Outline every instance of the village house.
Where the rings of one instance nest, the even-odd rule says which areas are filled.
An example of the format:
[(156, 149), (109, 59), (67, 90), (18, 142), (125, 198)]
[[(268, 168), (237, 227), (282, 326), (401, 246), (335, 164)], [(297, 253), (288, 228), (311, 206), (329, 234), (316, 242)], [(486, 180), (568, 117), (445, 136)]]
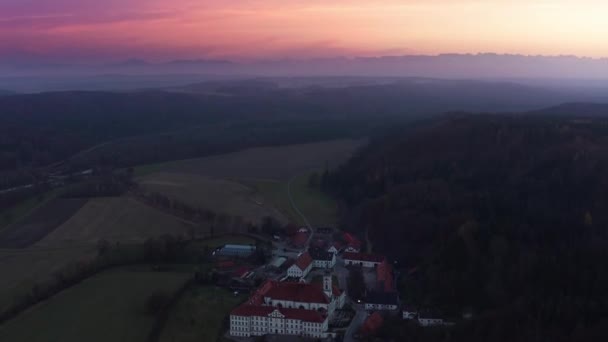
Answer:
[(308, 250), (313, 260), (313, 267), (318, 268), (329, 269), (334, 267), (336, 262), (336, 255), (332, 253), (326, 251), (322, 249), (313, 248)]
[(356, 253), (360, 252), (362, 244), (361, 241), (351, 234), (345, 232), (343, 235), (344, 241), (345, 239), (346, 245), (345, 252)]
[(402, 316), (404, 320), (413, 320), (417, 318), (418, 316), (418, 311), (416, 308), (409, 306), (404, 306), (402, 312)]
[(431, 310), (421, 310), (418, 315), (418, 324), (423, 327), (442, 326), (453, 325), (453, 323), (445, 321), (440, 314)]
[(327, 252), (329, 252), (335, 255), (337, 255), (339, 253), (339, 249), (337, 248), (335, 244), (332, 244), (327, 250)]
[(247, 257), (253, 254), (256, 250), (256, 246), (250, 245), (245, 245), (227, 244), (218, 250), (219, 251), (214, 252), (214, 255), (224, 256)]
[(345, 293), (337, 288), (332, 282), (332, 275), (325, 275), (322, 284), (290, 283), (282, 283), (271, 280), (264, 283), (250, 298), (247, 302), (233, 310), (230, 315), (230, 335), (237, 337), (261, 336), (268, 334), (277, 334), (292, 335), (316, 338), (322, 338), (327, 336), (329, 320), (335, 310), (343, 307), (345, 302)]
[(287, 273), (288, 277), (303, 278), (309, 273), (313, 266), (313, 259), (308, 251), (299, 255), (294, 264), (288, 268)]
[(377, 283), (377, 290), (381, 291), (388, 292), (394, 291), (394, 280), (392, 268), (391, 263), (390, 265), (386, 259), (378, 265), (376, 269)]
[(382, 316), (379, 312), (375, 312), (369, 316), (365, 321), (362, 326), (360, 330), (360, 332), (363, 336), (367, 336), (376, 333), (382, 326), (384, 322), (384, 318)]
[(393, 311), (398, 309), (399, 305), (399, 297), (397, 292), (390, 292), (370, 291), (367, 295), (365, 301), (365, 309), (368, 311)]
[(358, 253), (344, 252), (342, 255), (346, 266), (352, 265), (355, 266), (360, 266), (369, 268), (373, 268), (381, 264), (385, 260), (385, 256), (376, 255), (372, 254)]

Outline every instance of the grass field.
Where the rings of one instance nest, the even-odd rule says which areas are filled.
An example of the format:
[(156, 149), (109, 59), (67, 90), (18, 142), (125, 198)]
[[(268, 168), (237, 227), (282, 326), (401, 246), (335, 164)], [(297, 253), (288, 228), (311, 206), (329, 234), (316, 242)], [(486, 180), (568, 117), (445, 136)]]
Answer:
[(189, 204), (193, 206), (209, 209), (219, 213), (223, 213), (233, 216), (240, 216), (246, 221), (260, 223), (264, 217), (269, 216), (284, 224), (288, 221), (282, 213), (269, 204), (265, 198), (256, 194), (254, 190), (243, 184), (229, 180), (207, 177), (199, 175), (171, 172), (159, 172), (138, 178), (139, 185), (148, 191), (161, 193)]
[(33, 197), (21, 202), (10, 208), (4, 210), (0, 212), (0, 231), (5, 227), (13, 223), (18, 222), (29, 214), (36, 209), (36, 208), (45, 204), (49, 201), (57, 197), (62, 191), (61, 189), (55, 189), (39, 196)]
[[(337, 205), (334, 200), (319, 190), (308, 186), (308, 177), (313, 172), (306, 172), (294, 178), (291, 184), (291, 194), (296, 205), (312, 225), (316, 226), (325, 225), (335, 225), (337, 222)], [(256, 190), (264, 198), (271, 202), (277, 209), (283, 213), (293, 222), (299, 225), (305, 224), (302, 218), (293, 208), (290, 201), (287, 189), (288, 181), (252, 180), (247, 180), (242, 182), (248, 185)]]
[(4, 229), (0, 233), (0, 248), (24, 248), (33, 244), (42, 239), (49, 234), (76, 213), (84, 204), (87, 200), (79, 199), (74, 199), (54, 198), (36, 208), (26, 217), (12, 224)]
[(123, 242), (138, 242), (143, 241), (150, 237), (157, 237), (165, 234), (178, 235), (187, 235), (190, 225), (170, 215), (154, 209), (132, 198), (126, 197), (117, 197), (113, 198), (100, 198), (90, 199), (77, 213), (35, 245), (40, 247), (55, 246), (67, 246), (88, 243), (94, 244), (102, 238), (112, 242), (118, 241)]
[(365, 141), (361, 140), (336, 140), (306, 144), (271, 147), (252, 148), (237, 152), (202, 158), (170, 162), (166, 163), (140, 166), (134, 169), (137, 176), (143, 176), (161, 172), (171, 172), (197, 174), (216, 178), (231, 179), (260, 179), (287, 180), (296, 175), (314, 169), (323, 168), (326, 164), (330, 167), (334, 167), (346, 161)]
[(22, 295), (29, 292), (32, 286), (37, 282), (44, 281), (52, 277), (53, 273), (59, 270), (68, 264), (75, 261), (91, 258), (96, 255), (96, 250), (95, 246), (88, 245), (65, 248), (32, 248), (12, 250), (0, 249), (0, 273), (2, 276), (0, 282), (0, 311), (4, 310), (11, 304), (14, 297)]
[(157, 290), (176, 291), (189, 277), (189, 273), (165, 272), (151, 272), (148, 267), (134, 268), (130, 267), (107, 271), (88, 279), (77, 285), (40, 304), (0, 327), (0, 341), (22, 342), (38, 342), (59, 341), (63, 342), (78, 341), (103, 342), (110, 341), (145, 342), (155, 318), (144, 313), (145, 300)]
[(235, 296), (230, 292), (224, 289), (213, 287), (197, 287), (185, 293), (172, 311), (160, 339), (161, 342), (193, 342), (208, 341), (213, 342), (217, 341), (219, 336), (222, 332), (222, 322), (232, 309), (238, 305), (246, 299), (245, 295)]
[(305, 173), (293, 179), (291, 186), (291, 194), (296, 205), (307, 218), (312, 225), (317, 226), (329, 225), (332, 226), (336, 224), (338, 220), (337, 215), (337, 205), (335, 201), (317, 188), (313, 188), (308, 185), (309, 177), (312, 173)]

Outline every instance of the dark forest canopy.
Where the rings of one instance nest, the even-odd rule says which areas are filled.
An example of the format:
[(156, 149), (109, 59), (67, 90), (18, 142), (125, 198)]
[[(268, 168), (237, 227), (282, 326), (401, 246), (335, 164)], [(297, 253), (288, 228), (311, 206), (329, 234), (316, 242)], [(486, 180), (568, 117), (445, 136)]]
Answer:
[[(240, 121), (297, 120), (368, 120), (374, 122), (386, 120), (406, 120), (450, 110), (477, 111), (515, 111), (536, 109), (568, 101), (608, 98), (597, 95), (506, 82), (439, 80), (415, 78), (407, 79), (396, 78), (379, 84), (353, 83), (347, 79), (314, 79), (306, 80), (274, 79), (260, 79), (208, 82), (159, 90), (124, 92), (59, 92), (2, 96), (0, 101), (0, 170), (6, 170), (45, 165), (62, 159), (100, 143), (121, 138), (178, 131), (202, 125)], [(329, 81), (330, 86), (321, 86)]]
[[(415, 127), (396, 128), (394, 133), (375, 139), (346, 165), (326, 179), (325, 185), (344, 200), (343, 222), (347, 228), (362, 234), (368, 229), (375, 250), (400, 261), (406, 275), (401, 287), (405, 301), (418, 306), (440, 309), (448, 317), (459, 318), (465, 309), (477, 313), (477, 320), (453, 330), (452, 340), (483, 341), (591, 341), (593, 336), (608, 337), (608, 140), (608, 120), (571, 117), (474, 115), (449, 115)], [(405, 326), (390, 333), (405, 336), (411, 333)]]

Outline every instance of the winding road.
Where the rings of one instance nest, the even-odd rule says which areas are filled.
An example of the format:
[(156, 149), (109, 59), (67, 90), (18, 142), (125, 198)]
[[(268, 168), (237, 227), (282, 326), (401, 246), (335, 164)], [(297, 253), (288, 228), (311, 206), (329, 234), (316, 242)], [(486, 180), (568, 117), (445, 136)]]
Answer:
[(309, 234), (308, 239), (305, 245), (307, 247), (303, 248), (306, 249), (310, 242), (313, 236), (313, 228), (312, 226), (306, 217), (302, 212), (297, 206), (293, 198), (291, 188), (293, 181), (302, 175), (296, 175), (290, 179), (287, 185), (287, 192), (291, 206), (302, 219), (305, 225), (309, 230)]

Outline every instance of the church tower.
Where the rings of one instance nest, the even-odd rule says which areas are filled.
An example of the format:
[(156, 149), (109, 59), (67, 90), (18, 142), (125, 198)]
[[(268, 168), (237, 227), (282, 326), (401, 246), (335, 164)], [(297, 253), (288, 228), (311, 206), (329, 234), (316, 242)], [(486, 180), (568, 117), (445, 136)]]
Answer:
[(330, 273), (328, 272), (327, 271), (323, 277), (323, 290), (326, 295), (330, 298), (332, 297), (333, 290), (332, 277)]

